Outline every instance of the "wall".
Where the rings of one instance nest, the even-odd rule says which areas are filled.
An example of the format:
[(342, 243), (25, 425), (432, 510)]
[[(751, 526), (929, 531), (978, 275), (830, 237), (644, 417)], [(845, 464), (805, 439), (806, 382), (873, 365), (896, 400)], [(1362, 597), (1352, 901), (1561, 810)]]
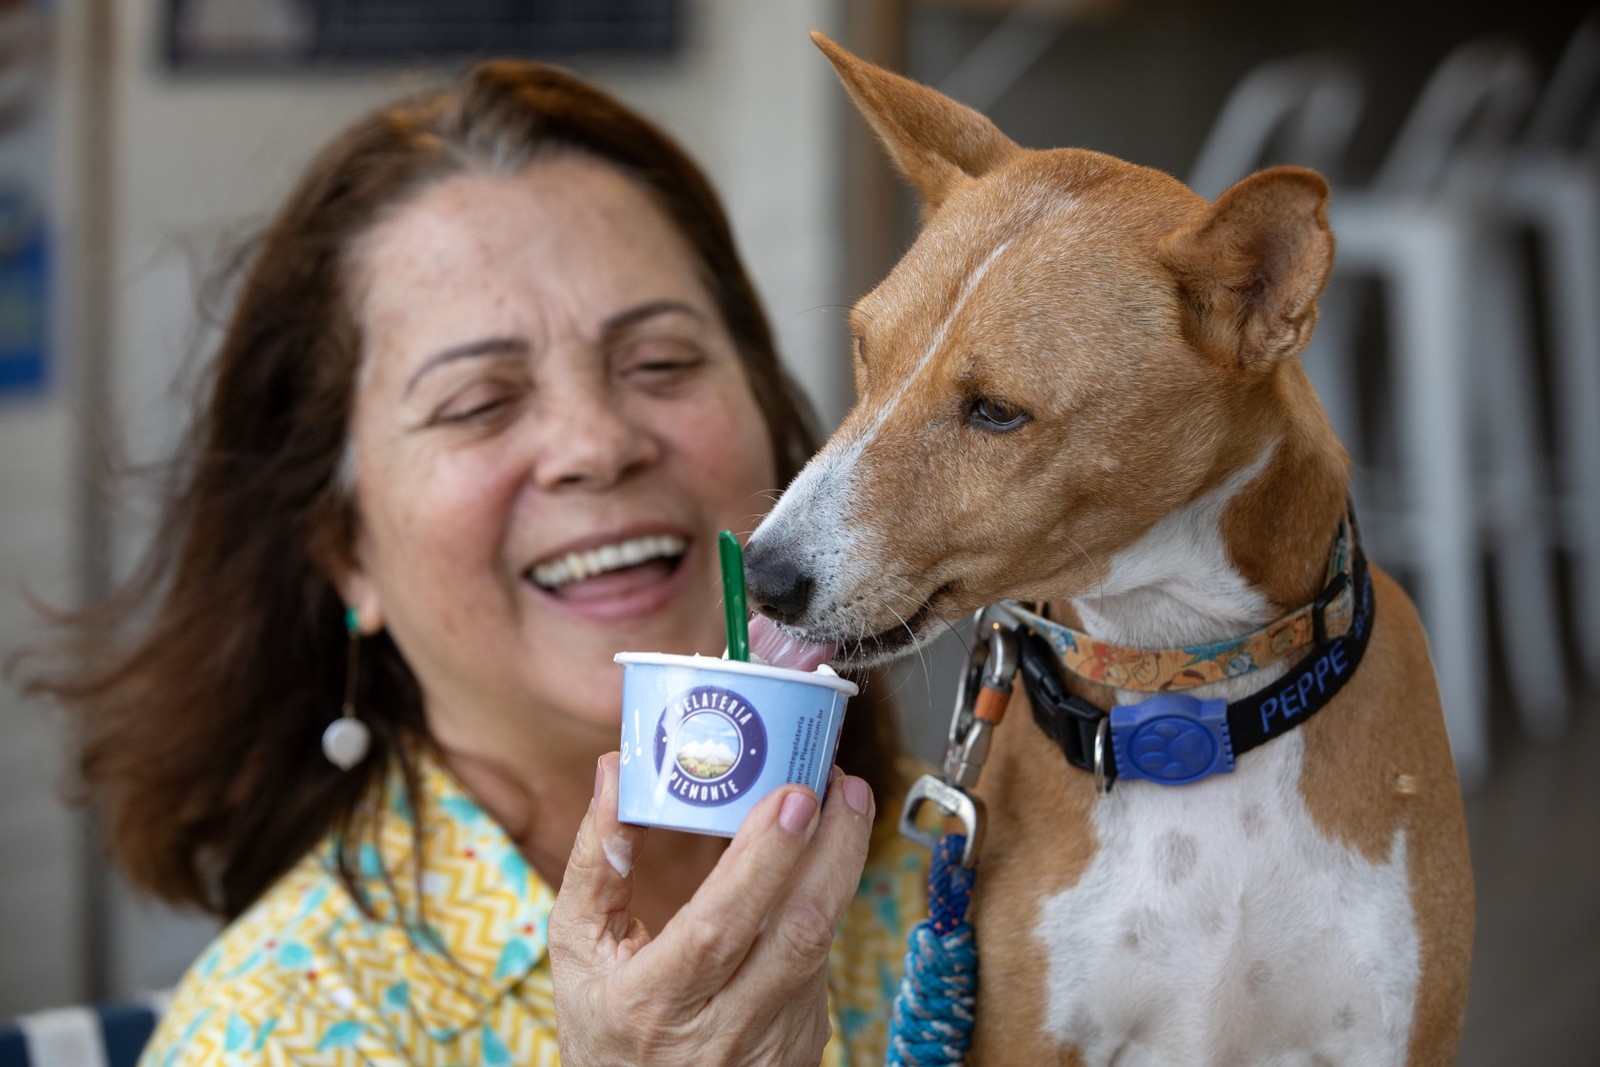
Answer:
[[(74, 996), (80, 987), (83, 953), (80, 911), (86, 851), (84, 821), (55, 799), (64, 782), (59, 758), (61, 734), (53, 720), (0, 685), (0, 858), (0, 1017), (10, 1007), (43, 1004)], [(75, 504), (72, 478), (76, 428), (67, 400), (60, 351), (70, 340), (66, 316), (58, 315), (44, 391), (0, 394), (0, 663), (37, 634), (36, 621), (23, 592), (57, 603), (70, 601), (77, 587), (71, 526)], [(71, 143), (62, 126), (74, 103), (69, 69), (46, 38), (34, 37), (23, 21), (39, 22), (14, 10), (0, 17), (0, 34), (10, 45), (18, 32), (29, 33), (33, 62), (7, 62), (7, 90), (21, 70), (35, 81), (34, 112), (20, 141), (13, 126), (0, 141), (0, 173), (8, 183), (21, 178), (45, 194), (55, 267), (52, 284), (58, 298), (67, 275), (72, 234), (58, 179), (72, 168)], [(57, 25), (56, 36), (70, 32), (68, 25)]]

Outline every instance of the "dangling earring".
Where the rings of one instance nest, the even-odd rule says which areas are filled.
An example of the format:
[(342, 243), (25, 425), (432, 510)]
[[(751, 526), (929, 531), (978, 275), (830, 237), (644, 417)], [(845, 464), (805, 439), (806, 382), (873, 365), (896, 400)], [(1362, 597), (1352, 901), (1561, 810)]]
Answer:
[(356, 715), (355, 706), (360, 634), (355, 608), (346, 607), (345, 619), (349, 642), (348, 649), (345, 698), (341, 716), (328, 725), (322, 736), (321, 745), (325, 757), (342, 770), (348, 770), (364, 758), (370, 747), (370, 730)]

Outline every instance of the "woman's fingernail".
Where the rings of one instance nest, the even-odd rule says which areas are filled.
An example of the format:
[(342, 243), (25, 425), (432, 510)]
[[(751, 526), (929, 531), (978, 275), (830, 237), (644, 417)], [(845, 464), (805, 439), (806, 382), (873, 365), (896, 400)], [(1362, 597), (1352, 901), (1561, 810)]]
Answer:
[(604, 766), (603, 761), (597, 762), (593, 796), (592, 800), (597, 803), (603, 791), (604, 779)]
[(872, 803), (872, 792), (870, 786), (861, 778), (850, 776), (844, 778), (841, 787), (845, 800), (854, 811), (860, 814), (865, 814), (870, 810)]
[(802, 833), (810, 823), (817, 806), (815, 797), (807, 792), (797, 791), (789, 794), (784, 800), (780, 809), (779, 822), (783, 829), (794, 834)]
[(842, 769), (836, 764), (831, 766), (829, 774), (829, 784), (836, 782), (843, 774)]

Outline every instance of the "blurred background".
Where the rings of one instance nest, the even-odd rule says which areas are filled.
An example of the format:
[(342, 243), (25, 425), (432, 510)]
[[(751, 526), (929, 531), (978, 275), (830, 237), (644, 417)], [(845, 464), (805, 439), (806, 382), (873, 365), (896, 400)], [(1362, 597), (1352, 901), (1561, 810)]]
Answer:
[[(137, 480), (108, 495), (105, 471), (158, 463), (177, 439), (218, 315), (205, 283), (270, 212), (318, 145), (359, 112), (491, 53), (552, 58), (609, 87), (675, 132), (718, 184), (791, 366), (830, 426), (851, 402), (843, 313), (910, 244), (917, 210), (805, 34), (812, 28), (983, 111), (1022, 145), (1090, 147), (1177, 174), (1209, 198), (1262, 164), (1314, 165), (1332, 180), (1339, 261), (1306, 364), (1357, 461), (1355, 492), (1371, 554), (1412, 589), (1428, 627), (1469, 810), (1481, 908), (1464, 1064), (1600, 1064), (1600, 436), (1600, 23), (1588, 4), (1558, 0), (1429, 4), (1416, 0), (386, 0), (0, 0), (0, 660), (40, 634), (24, 594), (68, 605), (104, 593), (137, 555), (151, 519)], [(57, 721), (0, 688), (0, 1017), (170, 987), (212, 928), (136, 898), (99, 859), (93, 816), (60, 802), (72, 783)], [(965, 659), (959, 631), (901, 670), (897, 683), (908, 738), (930, 761), (939, 758), (954, 680)]]

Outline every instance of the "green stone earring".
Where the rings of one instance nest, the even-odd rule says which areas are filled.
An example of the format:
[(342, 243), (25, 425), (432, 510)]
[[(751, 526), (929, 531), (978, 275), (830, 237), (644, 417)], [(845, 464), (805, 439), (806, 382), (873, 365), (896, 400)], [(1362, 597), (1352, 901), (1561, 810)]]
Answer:
[(322, 736), (321, 743), (325, 757), (342, 770), (347, 770), (363, 760), (370, 747), (370, 729), (356, 716), (355, 703), (361, 633), (355, 608), (346, 606), (345, 620), (348, 637), (348, 649), (345, 696), (341, 716), (328, 725)]

